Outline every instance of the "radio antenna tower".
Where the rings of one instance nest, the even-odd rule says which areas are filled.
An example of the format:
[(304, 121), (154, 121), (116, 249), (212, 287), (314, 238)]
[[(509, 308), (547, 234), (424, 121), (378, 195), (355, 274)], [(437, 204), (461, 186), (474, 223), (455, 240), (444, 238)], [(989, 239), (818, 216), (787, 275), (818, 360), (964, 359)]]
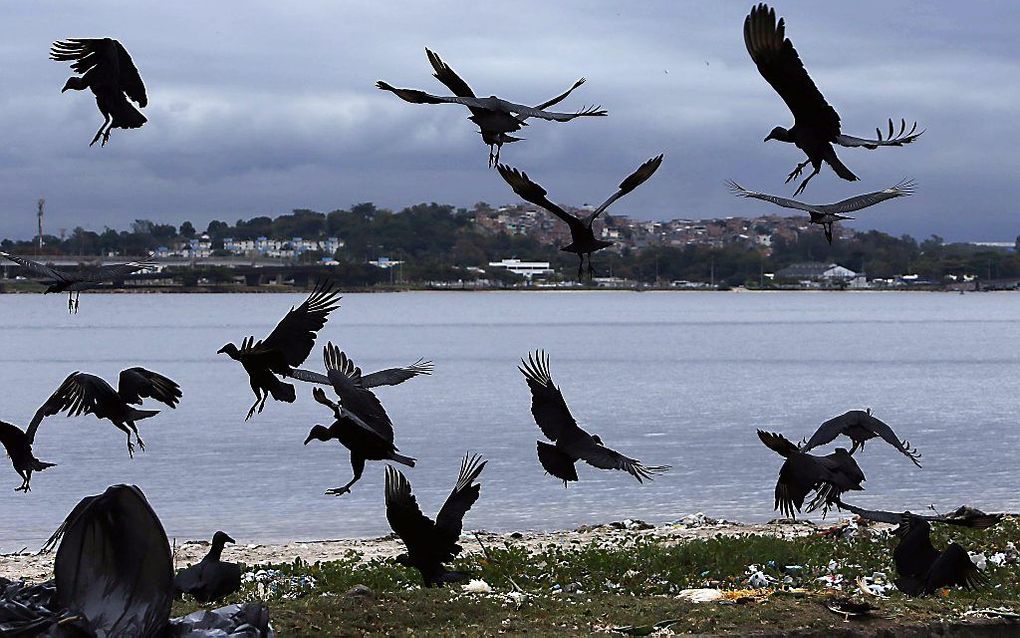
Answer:
[(37, 203), (38, 240), (38, 251), (41, 253), (43, 246), (43, 225), (45, 198), (40, 198)]

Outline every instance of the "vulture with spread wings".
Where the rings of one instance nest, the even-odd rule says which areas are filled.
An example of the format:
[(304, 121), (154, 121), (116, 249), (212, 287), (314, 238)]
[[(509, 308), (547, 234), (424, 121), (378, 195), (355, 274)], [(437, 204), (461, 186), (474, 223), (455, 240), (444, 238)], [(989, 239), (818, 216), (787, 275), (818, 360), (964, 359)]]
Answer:
[(23, 480), (22, 485), (14, 490), (26, 492), (31, 491), (30, 483), (32, 472), (42, 471), (57, 464), (40, 461), (35, 457), (32, 448), (32, 441), (26, 432), (14, 425), (0, 420), (0, 443), (4, 448), (15, 470)]
[(775, 499), (774, 508), (789, 518), (795, 518), (795, 514), (801, 511), (806, 498), (811, 492), (816, 493), (806, 510), (810, 512), (821, 506), (825, 512), (831, 506), (838, 503), (839, 496), (849, 490), (863, 490), (862, 484), (865, 480), (865, 476), (856, 462), (845, 449), (839, 448), (833, 453), (822, 457), (806, 453), (780, 434), (757, 430), (758, 437), (765, 445), (786, 459), (781, 468), (775, 489)]
[(200, 603), (216, 602), (238, 591), (241, 586), (241, 569), (238, 564), (220, 560), (225, 543), (236, 543), (233, 539), (223, 531), (216, 531), (213, 537), (209, 551), (201, 561), (182, 570), (174, 577), (174, 587), (176, 591), (190, 594)]
[(852, 197), (830, 204), (810, 204), (783, 197), (747, 190), (732, 180), (726, 184), (737, 197), (753, 198), (769, 202), (785, 208), (808, 212), (810, 216), (810, 223), (822, 226), (827, 240), (831, 246), (833, 239), (833, 223), (842, 220), (854, 220), (847, 213), (864, 209), (889, 199), (913, 195), (915, 184), (910, 180), (905, 180), (889, 188)]
[[(314, 440), (325, 442), (334, 438), (349, 450), (354, 477), (344, 486), (327, 490), (327, 494), (339, 496), (348, 493), (353, 485), (361, 478), (367, 460), (390, 460), (414, 468), (416, 459), (399, 454), (395, 445), (393, 425), (383, 406), (363, 380), (373, 375), (362, 376), (361, 371), (347, 355), (330, 342), (324, 347), (323, 358), (327, 373), (326, 377), (340, 399), (339, 403), (329, 400), (321, 388), (315, 388), (312, 393), (316, 401), (330, 408), (334, 412), (335, 422), (328, 428), (318, 424), (311, 429), (305, 441), (305, 445)], [(376, 382), (387, 378), (387, 374), (377, 373)], [(397, 368), (390, 380), (404, 375)]]
[(591, 257), (593, 253), (612, 245), (612, 242), (596, 239), (593, 230), (594, 221), (616, 200), (631, 192), (654, 174), (661, 164), (664, 155), (660, 154), (646, 162), (620, 183), (618, 190), (591, 213), (581, 218), (567, 212), (546, 197), (547, 191), (541, 186), (530, 179), (527, 174), (505, 165), (499, 165), (498, 170), (501, 176), (521, 198), (550, 212), (568, 225), (571, 235), (571, 243), (559, 250), (577, 254), (580, 261), (578, 271), (578, 279), (582, 279), (584, 272), (584, 255), (588, 256), (588, 277), (594, 276), (594, 269), (591, 262)]
[(144, 398), (151, 398), (175, 409), (182, 395), (179, 385), (167, 377), (140, 367), (133, 367), (122, 371), (119, 378), (118, 389), (114, 390), (104, 379), (88, 373), (72, 372), (39, 409), (26, 431), (29, 442), (33, 442), (38, 428), (44, 418), (65, 411), (69, 417), (90, 413), (100, 419), (107, 419), (127, 435), (128, 454), (133, 457), (132, 433), (142, 451), (146, 448), (139, 435), (135, 422), (159, 414), (158, 410), (138, 410), (131, 405), (141, 405)]
[(475, 482), (487, 463), (479, 455), (464, 455), (457, 482), (434, 521), (423, 514), (412, 492), (410, 483), (402, 473), (391, 466), (387, 467), (385, 485), (386, 516), (391, 527), (407, 548), (407, 552), (399, 555), (395, 560), (404, 566), (413, 567), (419, 571), (426, 587), (441, 587), (447, 583), (463, 582), (470, 578), (468, 574), (447, 570), (444, 564), (454, 559), (463, 549), (458, 543), (462, 530), (464, 516), (477, 500), (480, 492), (480, 484)]
[(506, 101), (493, 96), (486, 98), (477, 98), (471, 89), (438, 55), (426, 48), (427, 57), (434, 70), (434, 77), (454, 93), (454, 97), (437, 96), (419, 90), (394, 87), (383, 81), (376, 82), (377, 88), (391, 92), (407, 102), (419, 104), (440, 104), (445, 103), (458, 104), (468, 107), (472, 115), (468, 119), (478, 126), (484, 143), (490, 146), (489, 161), (490, 169), (498, 163), (501, 145), (524, 139), (508, 135), (528, 125), (526, 119), (533, 118), (563, 122), (579, 117), (594, 116), (605, 116), (607, 112), (597, 107), (589, 108), (573, 113), (558, 113), (545, 110), (564, 100), (575, 89), (586, 81), (583, 77), (565, 92), (535, 107), (531, 107)]
[(899, 439), (889, 425), (872, 415), (870, 407), (866, 410), (851, 410), (824, 422), (801, 449), (804, 453), (816, 447), (824, 445), (834, 440), (837, 436), (842, 435), (852, 439), (853, 445), (849, 451), (851, 455), (859, 449), (863, 449), (866, 441), (880, 437), (895, 448), (920, 468), (920, 454), (908, 441)]
[(152, 255), (140, 261), (86, 268), (77, 272), (60, 270), (18, 255), (0, 251), (0, 256), (18, 264), (31, 275), (45, 279), (48, 285), (44, 293), (56, 293), (69, 292), (68, 307), (69, 313), (78, 313), (80, 291), (99, 288), (106, 283), (116, 282), (131, 274), (152, 268), (155, 263), (151, 259)]
[(98, 108), (104, 117), (104, 121), (91, 142), (90, 147), (102, 137), (102, 147), (108, 142), (111, 128), (133, 129), (141, 127), (148, 119), (131, 103), (133, 102), (143, 109), (147, 104), (146, 90), (138, 71), (126, 49), (119, 41), (109, 38), (94, 39), (74, 38), (52, 43), (50, 59), (58, 61), (70, 61), (72, 69), (80, 75), (69, 77), (61, 91), (90, 89), (95, 96)]
[(531, 391), (532, 399), (531, 411), (537, 424), (543, 433), (554, 445), (539, 441), (537, 447), (540, 463), (547, 472), (566, 483), (578, 480), (575, 464), (579, 459), (597, 468), (626, 471), (640, 482), (653, 479), (654, 475), (664, 473), (670, 469), (670, 465), (646, 466), (640, 461), (626, 456), (603, 445), (601, 438), (582, 430), (573, 418), (559, 389), (552, 381), (549, 366), (549, 357), (542, 349), (529, 354), (528, 361), (523, 360), (519, 369), (524, 376)]
[(265, 339), (256, 342), (250, 335), (242, 341), (240, 348), (231, 342), (216, 351), (240, 362), (248, 375), (250, 385), (257, 399), (248, 411), (245, 421), (249, 419), (257, 412), (261, 413), (270, 394), (275, 400), (292, 403), (296, 397), (294, 386), (280, 380), (277, 375), (284, 377), (290, 376), (294, 369), (302, 364), (311, 352), (317, 333), (325, 324), (330, 313), (339, 307), (339, 295), (333, 290), (332, 282), (320, 281), (306, 300), (298, 306), (292, 308)]
[(814, 170), (797, 188), (794, 197), (800, 194), (814, 175), (820, 172), (823, 161), (829, 164), (840, 178), (856, 182), (859, 178), (839, 160), (832, 145), (873, 149), (882, 146), (901, 146), (917, 139), (924, 131), (918, 132), (916, 121), (908, 133), (905, 120), (901, 121), (900, 131), (896, 132), (890, 119), (888, 136), (876, 129), (877, 139), (866, 139), (843, 135), (841, 131), (840, 116), (825, 99), (808, 74), (790, 40), (785, 37), (785, 21), (781, 18), (777, 21), (775, 11), (763, 2), (752, 8), (743, 25), (744, 40), (747, 50), (762, 76), (782, 98), (794, 116), (794, 126), (789, 129), (776, 126), (765, 139), (793, 143), (807, 155), (807, 159), (796, 167), (788, 176), (787, 183), (799, 177), (805, 167), (810, 163)]

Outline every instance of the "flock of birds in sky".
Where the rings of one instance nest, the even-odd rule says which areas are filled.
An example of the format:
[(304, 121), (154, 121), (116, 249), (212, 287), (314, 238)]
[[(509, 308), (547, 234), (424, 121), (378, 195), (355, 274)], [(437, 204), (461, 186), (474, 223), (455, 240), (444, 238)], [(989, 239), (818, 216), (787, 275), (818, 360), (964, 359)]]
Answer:
[[(243, 337), (239, 345), (229, 342), (218, 351), (241, 364), (255, 398), (244, 420), (261, 413), (267, 400), (293, 403), (298, 396), (293, 380), (313, 384), (312, 398), (328, 409), (333, 424), (312, 427), (303, 443), (336, 441), (349, 450), (353, 476), (349, 483), (326, 492), (339, 496), (349, 492), (361, 477), (369, 460), (414, 467), (416, 459), (401, 453), (395, 443), (395, 428), (375, 390), (434, 373), (428, 360), (365, 374), (345, 352), (329, 341), (323, 348), (323, 371), (303, 368), (330, 314), (339, 308), (340, 296), (329, 281), (322, 280), (302, 303), (290, 310), (266, 338)], [(881, 438), (920, 468), (920, 453), (869, 411), (853, 410), (825, 422), (799, 446), (778, 433), (757, 431), (761, 442), (784, 458), (775, 489), (775, 509), (790, 518), (802, 511), (845, 509), (868, 519), (898, 524), (899, 544), (894, 554), (901, 590), (911, 594), (929, 594), (947, 586), (977, 587), (983, 578), (965, 550), (954, 543), (939, 552), (929, 542), (931, 522), (986, 528), (1000, 519), (969, 508), (944, 517), (865, 510), (841, 500), (847, 492), (861, 490), (866, 477), (854, 457), (870, 439)], [(874, 148), (912, 143), (922, 133), (903, 122), (870, 140), (841, 134), (840, 118), (811, 81), (774, 10), (761, 3), (751, 9), (743, 28), (745, 47), (764, 78), (788, 105), (795, 118), (792, 128), (775, 127), (765, 139), (792, 143), (808, 156), (786, 178), (794, 181), (810, 163), (813, 170), (796, 188), (796, 198), (826, 162), (840, 178), (851, 181), (859, 179), (837, 157), (834, 146)], [(455, 95), (441, 96), (379, 82), (377, 87), (417, 104), (459, 104), (467, 107), (490, 151), (489, 163), (520, 197), (545, 209), (567, 223), (573, 240), (561, 250), (576, 253), (580, 260), (578, 278), (584, 277), (584, 256), (588, 257), (588, 276), (594, 275), (590, 256), (611, 244), (596, 237), (592, 224), (610, 205), (648, 180), (662, 163), (663, 154), (648, 160), (620, 183), (618, 190), (583, 219), (547, 200), (547, 192), (524, 172), (500, 163), (500, 146), (520, 140), (512, 135), (534, 119), (562, 122), (607, 114), (599, 107), (568, 113), (548, 111), (585, 82), (583, 77), (563, 93), (533, 108), (494, 97), (480, 98), (433, 52), (425, 49), (436, 76)], [(16, 490), (30, 492), (32, 474), (55, 466), (35, 458), (32, 447), (43, 419), (62, 413), (72, 416), (90, 414), (109, 421), (126, 435), (129, 456), (145, 448), (136, 425), (159, 411), (139, 408), (147, 398), (174, 409), (183, 396), (178, 383), (142, 366), (122, 370), (116, 389), (100, 376), (73, 371), (38, 410), (26, 429), (0, 421), (0, 439), (23, 483)], [(466, 454), (453, 490), (434, 520), (422, 514), (406, 476), (392, 465), (385, 466), (386, 517), (408, 550), (396, 560), (418, 570), (426, 587), (467, 580), (470, 575), (445, 568), (462, 549), (458, 544), (465, 515), (480, 496), (480, 477), (487, 463), (479, 455)], [(581, 429), (551, 375), (549, 354), (539, 349), (522, 358), (519, 369), (531, 393), (531, 413), (546, 441), (537, 441), (537, 457), (545, 471), (565, 484), (578, 481), (578, 460), (599, 469), (626, 471), (640, 483), (670, 470), (669, 465), (647, 465), (607, 446), (600, 437)], [(146, 106), (145, 87), (125, 47), (114, 39), (71, 39), (53, 44), (51, 59), (70, 62), (77, 75), (68, 80), (63, 90), (92, 90), (105, 121), (91, 141), (107, 144), (112, 128), (137, 128), (147, 121), (134, 105)], [(225, 532), (216, 532), (206, 559), (176, 575), (175, 587), (205, 603), (222, 599), (240, 587), (240, 568), (220, 560), (224, 544), (234, 542)], [(46, 292), (69, 292), (68, 311), (77, 312), (79, 293), (151, 266), (150, 260), (114, 265), (83, 273), (65, 272), (10, 253), (0, 254), (50, 284)], [(831, 243), (833, 224), (848, 213), (913, 192), (913, 182), (904, 181), (891, 188), (820, 206), (730, 186), (739, 195), (809, 212), (813, 223), (822, 225)], [(124, 516), (149, 516), (136, 502), (140, 492), (109, 499)], [(851, 439), (852, 447), (821, 456), (811, 452), (841, 436)], [(328, 397), (324, 387), (333, 389), (336, 399)]]

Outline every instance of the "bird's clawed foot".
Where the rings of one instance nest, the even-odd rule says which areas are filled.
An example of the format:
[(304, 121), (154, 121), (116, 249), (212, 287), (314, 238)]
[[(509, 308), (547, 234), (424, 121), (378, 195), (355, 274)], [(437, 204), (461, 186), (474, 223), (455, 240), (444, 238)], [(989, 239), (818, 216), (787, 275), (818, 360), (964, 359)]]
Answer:
[(785, 182), (788, 183), (795, 179), (799, 178), (803, 170), (811, 160), (807, 160), (797, 165), (795, 169), (789, 174)]
[(351, 489), (349, 485), (341, 487), (332, 488), (325, 491), (325, 495), (333, 495), (338, 497), (351, 492)]
[(14, 491), (27, 493), (31, 491), (30, 485), (26, 480), (21, 486), (14, 489)]
[(129, 458), (133, 459), (134, 453), (134, 445), (131, 441), (130, 437), (129, 437), (127, 442), (127, 446), (129, 453)]

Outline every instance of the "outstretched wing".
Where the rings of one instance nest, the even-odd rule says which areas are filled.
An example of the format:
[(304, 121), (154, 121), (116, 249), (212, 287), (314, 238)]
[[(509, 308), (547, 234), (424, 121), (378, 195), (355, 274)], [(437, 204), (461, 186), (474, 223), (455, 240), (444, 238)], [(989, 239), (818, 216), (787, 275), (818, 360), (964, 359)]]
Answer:
[(425, 50), (429, 61), (434, 70), (434, 77), (442, 83), (458, 97), (476, 97), (472, 90), (463, 79), (459, 76), (434, 52), (426, 48)]
[(661, 164), (663, 157), (662, 153), (657, 156), (646, 161), (636, 170), (621, 182), (617, 192), (615, 193), (604, 202), (584, 220), (585, 224), (590, 227), (594, 220), (612, 204), (621, 197), (632, 191), (644, 182), (654, 174)]
[(254, 347), (256, 351), (266, 354), (268, 363), (272, 371), (282, 375), (288, 374), (290, 368), (298, 366), (306, 359), (314, 345), (316, 334), (324, 326), (330, 313), (339, 307), (339, 294), (334, 291), (332, 281), (320, 280), (308, 298), (296, 308), (292, 308), (265, 340)]
[(640, 482), (647, 480), (653, 480), (653, 475), (664, 473), (671, 469), (670, 465), (652, 466), (644, 466), (641, 461), (626, 456), (616, 451), (599, 444), (571, 447), (571, 452), (577, 454), (580, 459), (597, 468), (620, 470), (625, 471), (633, 476)]
[(361, 371), (347, 355), (329, 341), (323, 350), (324, 363), (330, 383), (340, 398), (340, 402), (344, 411), (351, 414), (354, 419), (369, 428), (389, 442), (393, 443), (394, 435), (392, 423), (381, 403), (373, 392), (363, 386), (361, 382)]
[(840, 435), (846, 435), (850, 427), (860, 422), (860, 414), (867, 414), (863, 411), (859, 410), (852, 410), (832, 418), (822, 423), (808, 441), (800, 450), (804, 452), (829, 443)]
[(145, 88), (137, 68), (128, 52), (118, 40), (111, 40), (116, 49), (116, 54), (119, 62), (118, 75), (121, 87), (127, 96), (143, 108), (147, 106), (147, 97)]
[(901, 119), (900, 131), (896, 132), (891, 117), (888, 122), (888, 132), (885, 136), (880, 129), (876, 127), (876, 139), (868, 139), (845, 135), (837, 135), (834, 141), (838, 144), (845, 147), (862, 147), (873, 150), (881, 146), (902, 146), (912, 142), (926, 131), (916, 132), (917, 124), (916, 120), (908, 133), (905, 119)]
[(83, 75), (94, 71), (116, 79), (120, 89), (131, 99), (144, 108), (147, 104), (146, 91), (137, 69), (127, 51), (119, 41), (109, 38), (93, 39), (71, 38), (66, 40), (57, 41), (51, 46), (50, 59), (60, 61), (72, 61), (71, 67), (75, 72)]
[(577, 88), (586, 82), (586, 78), (582, 77), (576, 81), (573, 85), (564, 92), (553, 98), (534, 107), (535, 109), (544, 110), (559, 103), (567, 97)]
[(817, 207), (825, 212), (840, 213), (847, 213), (863, 209), (889, 199), (904, 196), (909, 196), (914, 193), (916, 185), (912, 180), (904, 180), (892, 187), (877, 191), (856, 196), (830, 204)]
[(386, 469), (385, 484), (385, 498), (387, 519), (392, 529), (405, 544), (410, 552), (421, 551), (422, 547), (427, 547), (435, 529), (435, 523), (423, 514), (412, 492), (410, 483), (400, 471), (388, 465)]
[(759, 429), (757, 434), (762, 443), (779, 454), (784, 457), (788, 457), (800, 451), (793, 443), (780, 434), (767, 432)]
[(563, 438), (567, 439), (587, 435), (577, 424), (570, 412), (560, 390), (553, 382), (550, 375), (548, 354), (541, 350), (530, 353), (527, 361), (522, 360), (522, 365), (518, 368), (525, 377), (532, 394), (532, 413), (536, 422), (545, 436), (553, 442)]
[(30, 446), (26, 433), (16, 426), (0, 420), (0, 443), (4, 448), (9, 456), (14, 456), (25, 448)]
[(561, 208), (546, 198), (547, 191), (541, 186), (531, 180), (526, 173), (502, 164), (497, 167), (500, 174), (517, 195), (526, 201), (541, 207), (555, 215), (570, 226), (572, 232), (584, 230), (585, 226), (581, 220)]
[(102, 266), (87, 274), (84, 278), (86, 280), (104, 281), (119, 278), (139, 271), (151, 269), (155, 264), (152, 252), (145, 259), (138, 261)]
[(973, 562), (964, 548), (955, 543), (951, 543), (939, 556), (931, 566), (925, 578), (923, 590), (924, 594), (932, 594), (944, 587), (953, 586), (959, 586), (969, 590), (980, 588), (987, 583), (987, 577)]
[(461, 534), (463, 517), (478, 499), (480, 491), (480, 484), (474, 483), (487, 463), (483, 458), (477, 455), (466, 455), (462, 461), (457, 483), (439, 512), (436, 519), (436, 526), (438, 530), (445, 534), (450, 542), (456, 543)]
[(421, 358), (414, 363), (408, 366), (397, 368), (384, 369), (361, 377), (361, 385), (365, 388), (371, 388), (381, 386), (391, 386), (400, 384), (410, 379), (420, 375), (431, 375), (433, 370), (433, 366), (432, 362)]
[(39, 425), (44, 418), (66, 411), (68, 416), (78, 416), (84, 414), (94, 414), (97, 407), (101, 405), (119, 402), (121, 398), (105, 380), (94, 375), (77, 371), (71, 373), (37, 411), (26, 433), (30, 443), (33, 443)]
[(800, 202), (796, 200), (778, 196), (748, 190), (731, 180), (725, 182), (733, 194), (739, 197), (749, 198), (753, 198), (772, 203), (785, 208), (799, 210), (809, 212), (817, 212), (819, 207), (812, 205)]
[(118, 392), (127, 404), (142, 404), (144, 398), (152, 398), (174, 409), (182, 395), (179, 385), (167, 377), (141, 367), (134, 367), (123, 370), (119, 375)]
[(761, 3), (752, 8), (744, 23), (744, 39), (747, 50), (762, 76), (781, 97), (793, 113), (797, 126), (808, 127), (822, 135), (828, 140), (834, 139), (840, 132), (840, 119), (834, 108), (828, 104), (808, 74), (790, 40), (785, 37), (785, 21), (780, 18), (777, 24), (775, 10)]
[(44, 277), (58, 281), (69, 281), (67, 275), (55, 269), (38, 262), (16, 255), (11, 254), (0, 250), (0, 255), (9, 260), (18, 264), (33, 274), (40, 277)]
[(985, 514), (977, 511), (963, 515), (937, 515), (933, 516), (901, 513), (879, 510), (870, 510), (846, 503), (837, 498), (835, 502), (841, 508), (849, 511), (863, 518), (874, 521), (895, 524), (902, 524), (911, 517), (931, 522), (944, 523), (976, 529), (988, 529), (1002, 520), (1002, 514)]
[(511, 102), (497, 98), (491, 97), (489, 98), (461, 98), (461, 103), (469, 106), (474, 102), (476, 106), (492, 110), (513, 113), (525, 118), (536, 118), (551, 121), (566, 122), (579, 117), (588, 117), (592, 116), (601, 117), (608, 115), (607, 111), (598, 106), (591, 106), (572, 113), (552, 112), (537, 108)]

